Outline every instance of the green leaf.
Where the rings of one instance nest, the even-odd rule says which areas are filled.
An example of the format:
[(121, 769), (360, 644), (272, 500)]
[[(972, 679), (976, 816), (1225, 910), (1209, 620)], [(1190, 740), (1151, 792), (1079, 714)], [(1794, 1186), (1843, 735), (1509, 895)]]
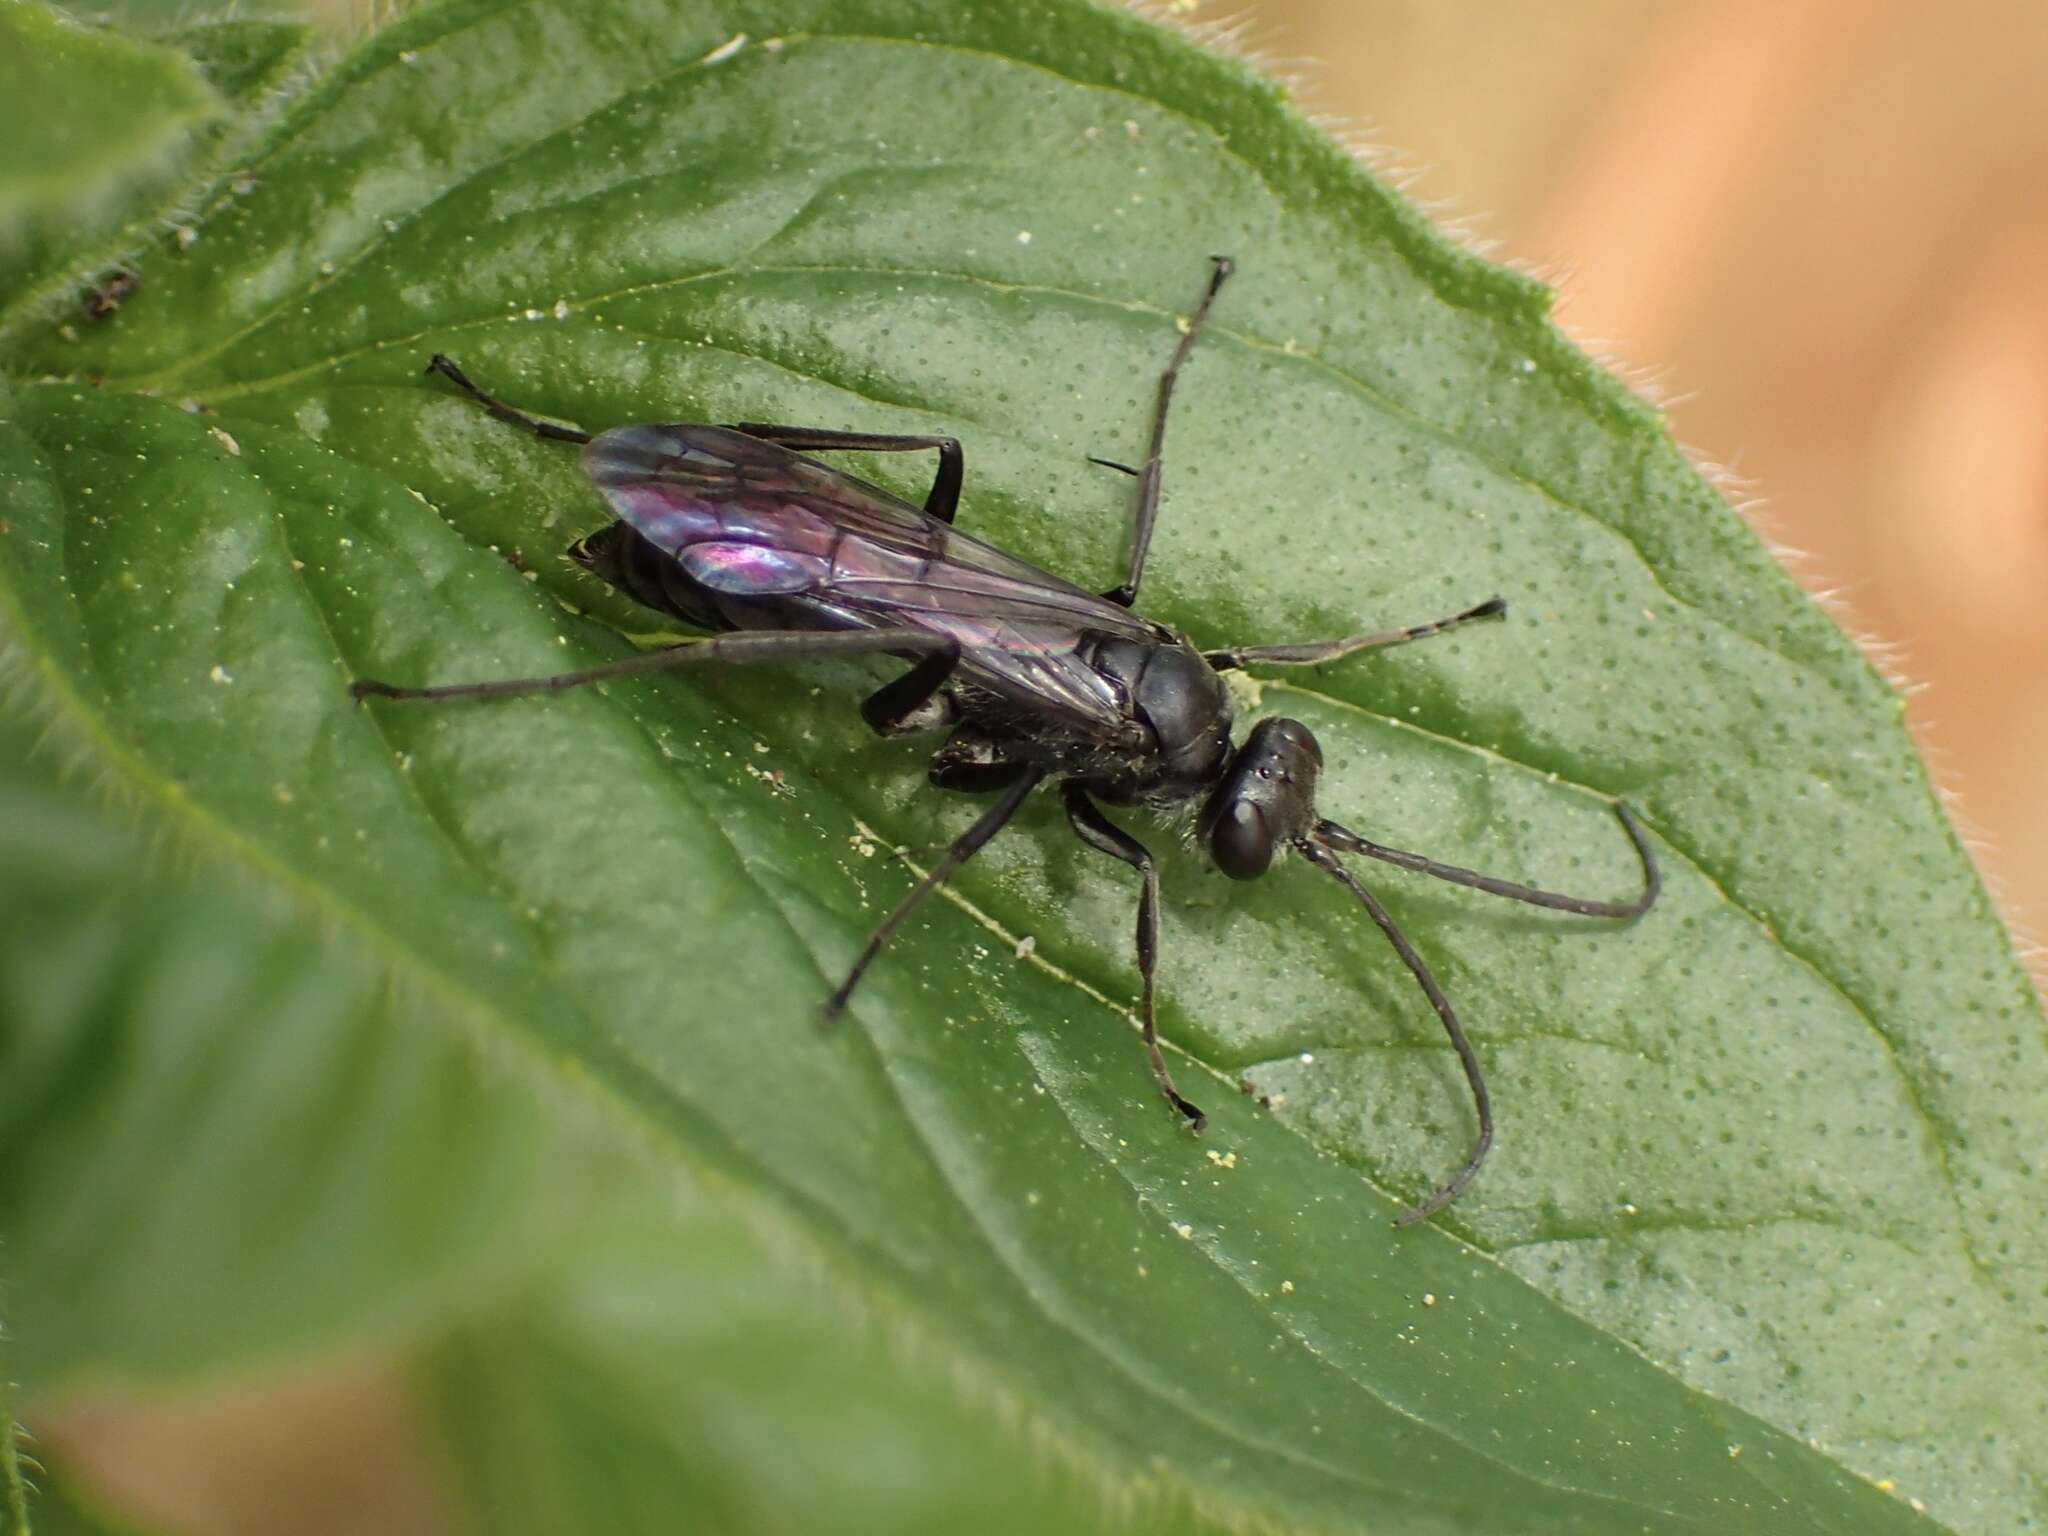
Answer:
[[(458, 1296), (507, 1267), (564, 1221), (536, 1192), (562, 1151), (555, 1123), (517, 1095), (480, 1086), (476, 1045), (393, 997), (389, 982), (253, 892), (152, 873), (123, 829), (23, 764), (21, 724), (0, 728), (0, 953), (0, 1166), (0, 1229), (8, 1233), (12, 1369), (33, 1386), (92, 1371), (198, 1384), (324, 1345), (407, 1336), (443, 1317)], [(588, 1193), (564, 1187), (553, 1199), (572, 1206)]]
[(9, 149), (0, 169), (0, 236), (26, 212), (83, 205), (135, 165), (166, 149), (194, 125), (218, 111), (221, 102), (190, 62), (169, 50), (78, 25), (34, 0), (8, 0), (0, 6), (0, 139)]
[[(448, 1450), (446, 1478), (475, 1530), (634, 1530), (645, 1512), (688, 1510), (742, 1530), (1093, 1530), (1095, 1496), (1075, 1479), (1022, 1463), (993, 1413), (964, 1420), (944, 1360), (916, 1359), (837, 1298), (833, 1277), (792, 1262), (792, 1237), (765, 1228), (754, 1202), (683, 1189), (657, 1162), (629, 1155), (566, 1095), (528, 1092), (405, 996), (370, 980), (361, 956), (302, 931), (284, 905), (202, 871), (169, 872), (116, 820), (57, 783), (49, 752), (31, 755), (23, 721), (0, 713), (0, 860), (20, 877), (0, 886), (0, 975), (10, 1028), (0, 1039), (0, 1216), (25, 1348), (8, 1367), (56, 1388), (24, 1409), (49, 1435), (37, 1497), (26, 1498), (9, 1438), (0, 1435), (0, 1532), (39, 1530), (98, 1528), (69, 1501), (78, 1494), (132, 1516), (96, 1477), (115, 1459), (131, 1489), (161, 1466), (155, 1519), (210, 1483), (171, 1465), (207, 1446), (203, 1425), (301, 1415), (309, 1435), (331, 1428), (296, 1397), (263, 1407), (274, 1374), (396, 1355)], [(254, 1449), (214, 1444), (242, 1465), (222, 1490), (276, 1482)], [(240, 1417), (223, 1420), (220, 1393), (248, 1393)]]
[(29, 1530), (27, 1489), (23, 1474), (19, 1441), (21, 1432), (14, 1415), (14, 1391), (11, 1382), (0, 1382), (0, 1532), (7, 1536), (26, 1536)]
[[(105, 380), (21, 388), (1, 455), (0, 589), (32, 668), (103, 762), (198, 841), (259, 870), (534, 1071), (587, 1083), (615, 1120), (802, 1225), (847, 1291), (898, 1312), (1056, 1438), (1222, 1512), (1351, 1529), (1879, 1530), (1927, 1525), (1860, 1479), (1891, 1479), (1959, 1532), (2048, 1516), (2041, 1275), (2048, 1262), (2026, 1130), (2048, 1115), (2040, 1012), (1899, 726), (1897, 701), (1666, 441), (1655, 418), (1556, 337), (1541, 289), (1457, 253), (1248, 75), (1130, 17), (1069, 4), (513, 5), (476, 1), (416, 13), (339, 65), (266, 140), (186, 249), (158, 255), (133, 301), (91, 334), (20, 328), (12, 371)], [(1265, 705), (1306, 719), (1325, 746), (1325, 810), (1386, 843), (1592, 895), (1627, 894), (1636, 874), (1605, 801), (1625, 794), (1654, 829), (1668, 882), (1657, 910), (1627, 929), (1511, 907), (1393, 874), (1374, 881), (1462, 1010), (1491, 1068), (1502, 1134), (1480, 1182), (1430, 1230), (1388, 1223), (1460, 1158), (1472, 1130), (1457, 1068), (1400, 965), (1338, 892), (1297, 867), (1245, 888), (1164, 853), (1163, 1025), (1212, 1131), (1192, 1143), (1157, 1103), (1119, 1003), (1133, 995), (1129, 872), (1077, 847), (1047, 804), (974, 863), (871, 973), (839, 1038), (812, 1036), (815, 1005), (909, 878), (873, 846), (940, 846), (974, 811), (923, 790), (918, 744), (865, 738), (848, 704), (876, 668), (662, 679), (540, 700), (436, 710), (351, 707), (348, 678), (449, 679), (551, 670), (622, 654), (650, 621), (553, 557), (604, 513), (567, 453), (515, 434), (417, 375), (437, 350), (522, 407), (584, 423), (746, 419), (960, 435), (970, 459), (963, 525), (1081, 582), (1115, 580), (1129, 488), (1086, 456), (1140, 457), (1149, 394), (1213, 250), (1240, 262), (1178, 395), (1144, 610), (1205, 644), (1343, 634), (1507, 596), (1509, 621), (1263, 686)], [(917, 464), (861, 468), (912, 493)]]
[[(122, 42), (184, 79), (196, 73), (209, 102), (223, 109), (202, 124), (183, 126), (150, 154), (129, 145), (96, 196), (69, 198), (0, 233), (0, 347), (14, 333), (44, 322), (74, 331), (104, 320), (136, 280), (146, 252), (176, 249), (193, 228), (188, 221), (216, 191), (211, 184), (276, 114), (287, 90), (304, 68), (310, 36), (303, 26), (275, 21), (217, 19), (188, 22), (161, 35), (152, 45)], [(129, 108), (117, 76), (107, 80), (86, 70), (84, 78), (66, 81), (67, 98), (104, 126)], [(56, 73), (62, 57), (24, 48), (21, 58), (39, 58), (46, 73)], [(71, 29), (56, 27), (53, 35), (69, 39)]]
[(1105, 1519), (1099, 1497), (1069, 1470), (1019, 1455), (1014, 1433), (996, 1429), (1006, 1403), (986, 1400), (989, 1385), (937, 1380), (929, 1362), (883, 1346), (873, 1320), (849, 1316), (828, 1298), (839, 1282), (771, 1246), (726, 1202), (645, 1189), (613, 1201), (577, 1236), (576, 1259), (448, 1338), (427, 1360), (426, 1390), (482, 1529), (504, 1533), (674, 1529), (676, 1510), (690, 1510), (697, 1529), (782, 1531), (1207, 1532), (1217, 1528), (1146, 1498), (1144, 1515)]

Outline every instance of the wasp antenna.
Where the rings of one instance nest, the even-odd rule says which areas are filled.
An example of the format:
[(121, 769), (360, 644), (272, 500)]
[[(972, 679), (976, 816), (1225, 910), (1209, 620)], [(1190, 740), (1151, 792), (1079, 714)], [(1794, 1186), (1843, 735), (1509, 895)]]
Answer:
[(1661, 876), (1649, 838), (1625, 802), (1615, 801), (1614, 810), (1638, 855), (1644, 875), (1643, 891), (1629, 901), (1607, 901), (1576, 897), (1508, 880), (1376, 843), (1330, 820), (1318, 820), (1312, 834), (1321, 845), (1342, 852), (1359, 854), (1414, 872), (1523, 903), (1586, 916), (1626, 919), (1638, 918), (1651, 908), (1661, 891)]
[(1295, 840), (1297, 851), (1352, 892), (1418, 983), (1438, 1017), (1458, 1057), (1471, 1091), (1479, 1123), (1478, 1136), (1463, 1166), (1419, 1204), (1402, 1212), (1395, 1225), (1406, 1226), (1423, 1220), (1444, 1208), (1470, 1184), (1489, 1152), (1495, 1134), (1489, 1096), (1480, 1062), (1450, 1003), (1424, 961), (1370, 891), (1345, 867), (1329, 843), (1307, 837)]

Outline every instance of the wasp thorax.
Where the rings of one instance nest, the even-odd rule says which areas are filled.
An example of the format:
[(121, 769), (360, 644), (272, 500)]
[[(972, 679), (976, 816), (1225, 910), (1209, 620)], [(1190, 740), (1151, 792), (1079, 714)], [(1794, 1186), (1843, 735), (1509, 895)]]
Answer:
[(1274, 718), (1259, 722), (1233, 759), (1223, 779), (1206, 804), (1198, 829), (1217, 867), (1232, 879), (1251, 880), (1267, 871), (1277, 849), (1307, 834), (1314, 817), (1314, 792), (1322, 761), (1319, 747), (1307, 727), (1292, 719)]

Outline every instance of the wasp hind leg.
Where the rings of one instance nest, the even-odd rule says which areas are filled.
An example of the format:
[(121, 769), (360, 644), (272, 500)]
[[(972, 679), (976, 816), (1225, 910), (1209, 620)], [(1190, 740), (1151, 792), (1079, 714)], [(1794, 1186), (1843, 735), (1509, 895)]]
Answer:
[(424, 371), (445, 377), (494, 418), (528, 431), (545, 440), (581, 445), (590, 442), (590, 435), (579, 430), (540, 420), (503, 403), (474, 383), (458, 365), (446, 356), (436, 353)]
[(946, 637), (865, 630), (831, 632), (801, 631), (746, 631), (717, 635), (567, 673), (426, 686), (404, 686), (370, 678), (355, 678), (349, 693), (359, 703), (371, 697), (399, 701), (437, 701), (545, 694), (597, 682), (700, 664), (758, 664), (906, 652), (957, 657), (957, 644)]

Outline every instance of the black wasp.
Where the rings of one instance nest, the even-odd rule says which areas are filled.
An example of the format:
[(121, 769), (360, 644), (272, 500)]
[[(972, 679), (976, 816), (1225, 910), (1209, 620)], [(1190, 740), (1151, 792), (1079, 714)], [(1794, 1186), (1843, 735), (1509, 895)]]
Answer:
[[(525, 415), (487, 394), (438, 354), (429, 365), (496, 418), (551, 440), (581, 445), (583, 466), (617, 520), (569, 547), (568, 556), (625, 594), (714, 637), (562, 675), (415, 688), (359, 679), (353, 695), (415, 700), (489, 697), (544, 691), (680, 665), (886, 654), (914, 664), (863, 701), (862, 714), (877, 733), (947, 729), (928, 771), (937, 788), (999, 795), (881, 924), (823, 1010), (836, 1017), (864, 971), (916, 906), (1006, 824), (1041, 781), (1056, 781), (1070, 823), (1086, 844), (1135, 868), (1141, 884), (1136, 929), (1144, 1049), (1160, 1091), (1194, 1131), (1205, 1117), (1177, 1091), (1157, 1043), (1154, 1004), (1159, 888), (1151, 853), (1103, 813), (1102, 804), (1173, 809), (1199, 801), (1198, 837), (1221, 872), (1240, 881), (1263, 875), (1280, 851), (1292, 850), (1350, 890), (1420, 985), (1456, 1049), (1476, 1105), (1480, 1133), (1462, 1167), (1401, 1221), (1421, 1220), (1450, 1202), (1476, 1175), (1494, 1136), (1489, 1098), (1479, 1062), (1438, 982), (1379, 902), (1337, 856), (1353, 853), (1528, 904), (1595, 917), (1636, 918), (1656, 900), (1660, 876), (1647, 837), (1624, 803), (1613, 807), (1642, 862), (1645, 888), (1633, 901), (1584, 901), (1380, 846), (1314, 812), (1321, 751), (1307, 727), (1292, 719), (1266, 718), (1233, 750), (1231, 704), (1219, 673), (1242, 666), (1319, 664), (1505, 613), (1499, 597), (1435, 622), (1323, 642), (1198, 651), (1182, 635), (1133, 613), (1158, 508), (1163, 444), (1174, 384), (1232, 264), (1221, 258), (1160, 379), (1145, 461), (1138, 471), (1126, 580), (1097, 596), (954, 528), (964, 464), (960, 443), (949, 437), (868, 434), (756, 423), (629, 425), (593, 435)], [(937, 451), (938, 471), (921, 510), (802, 453), (822, 450)]]

